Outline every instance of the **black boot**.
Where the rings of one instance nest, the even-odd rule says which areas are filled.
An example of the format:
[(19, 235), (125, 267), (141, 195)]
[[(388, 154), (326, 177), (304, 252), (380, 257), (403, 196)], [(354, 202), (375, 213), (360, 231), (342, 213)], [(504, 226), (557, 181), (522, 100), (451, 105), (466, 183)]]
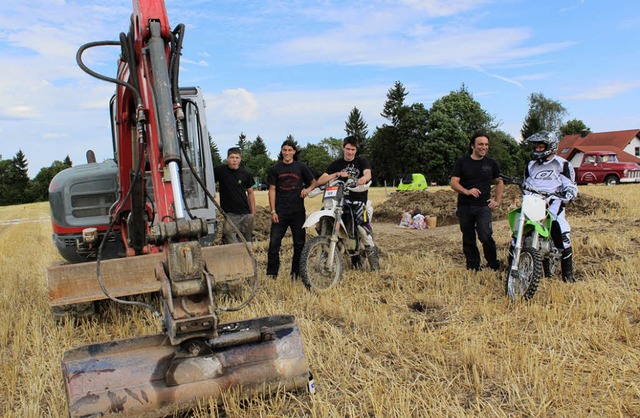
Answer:
[(575, 278), (573, 272), (572, 253), (572, 249), (570, 246), (569, 248), (565, 248), (562, 252), (561, 268), (562, 272), (562, 277), (563, 281), (570, 283), (575, 283)]

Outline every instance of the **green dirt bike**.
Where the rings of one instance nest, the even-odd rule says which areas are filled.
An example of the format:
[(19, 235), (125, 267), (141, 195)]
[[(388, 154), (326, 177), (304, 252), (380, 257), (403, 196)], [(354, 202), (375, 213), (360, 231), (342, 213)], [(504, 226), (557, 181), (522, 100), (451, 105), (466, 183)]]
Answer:
[(560, 268), (561, 260), (561, 253), (555, 245), (551, 236), (552, 215), (547, 209), (547, 197), (561, 197), (555, 194), (535, 189), (525, 184), (521, 180), (506, 176), (501, 176), (505, 183), (517, 184), (523, 193), (521, 206), (509, 212), (508, 217), (510, 227), (512, 231), (515, 244), (510, 247), (510, 251), (506, 282), (506, 293), (511, 300), (515, 301), (519, 299), (527, 300), (532, 298), (537, 290), (543, 274), (547, 277), (554, 275)]

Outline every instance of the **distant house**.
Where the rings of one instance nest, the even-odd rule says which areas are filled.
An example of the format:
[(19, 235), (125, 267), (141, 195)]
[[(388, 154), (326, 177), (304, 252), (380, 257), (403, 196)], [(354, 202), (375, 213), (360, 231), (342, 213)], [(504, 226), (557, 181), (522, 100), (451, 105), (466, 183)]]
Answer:
[(631, 130), (604, 132), (596, 133), (584, 132), (580, 134), (570, 135), (564, 136), (559, 143), (557, 154), (566, 159), (574, 166), (581, 165), (584, 152), (595, 151), (612, 151), (617, 153), (618, 161), (623, 162), (631, 162), (640, 163), (640, 129)]

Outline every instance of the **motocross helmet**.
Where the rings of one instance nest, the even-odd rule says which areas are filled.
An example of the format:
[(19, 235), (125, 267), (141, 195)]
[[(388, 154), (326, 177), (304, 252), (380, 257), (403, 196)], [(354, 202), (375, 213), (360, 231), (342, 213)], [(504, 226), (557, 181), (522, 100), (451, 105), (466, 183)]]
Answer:
[[(556, 153), (559, 141), (557, 136), (554, 132), (544, 131), (540, 131), (527, 138), (526, 141), (530, 144), (532, 144), (533, 149), (531, 153), (531, 159), (541, 163), (545, 162), (550, 155), (554, 155)], [(536, 148), (538, 144), (544, 144), (545, 146), (542, 151), (537, 151)]]

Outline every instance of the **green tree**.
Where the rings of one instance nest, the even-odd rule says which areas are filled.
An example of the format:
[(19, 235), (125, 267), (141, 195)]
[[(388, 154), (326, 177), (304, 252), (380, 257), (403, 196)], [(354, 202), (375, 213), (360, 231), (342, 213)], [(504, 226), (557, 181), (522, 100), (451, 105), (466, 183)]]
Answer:
[(247, 151), (242, 154), (242, 164), (256, 177), (263, 183), (266, 182), (269, 168), (272, 165), (273, 161), (269, 158), (265, 142), (258, 134), (255, 141), (246, 143)]
[(344, 140), (332, 137), (328, 137), (320, 141), (320, 145), (326, 150), (329, 155), (333, 160), (337, 159), (341, 157), (343, 152), (343, 141)]
[(246, 136), (242, 131), (241, 133), (238, 140), (237, 145), (240, 149), (244, 156), (245, 152), (249, 149), (250, 145), (250, 141), (246, 140)]
[(68, 156), (62, 161), (56, 160), (48, 167), (43, 167), (30, 183), (29, 187), (31, 198), (32, 196), (33, 201), (45, 201), (49, 199), (48, 190), (49, 186), (54, 176), (60, 172), (72, 166), (70, 158)]
[(428, 162), (423, 151), (429, 129), (429, 113), (422, 103), (415, 103), (410, 106), (405, 106), (402, 113), (403, 115), (396, 128), (396, 145), (401, 161), (396, 162), (401, 168), (400, 172), (394, 173), (398, 176), (416, 172), (424, 172), (427, 167)]
[(444, 184), (448, 182), (451, 170), (457, 158), (469, 152), (469, 139), (475, 132), (488, 131), (495, 127), (494, 118), (485, 111), (463, 84), (458, 90), (453, 91), (434, 102), (429, 110), (429, 122), (430, 128), (424, 148), (424, 154), (427, 161), (426, 166), (423, 170), (430, 181), (435, 181), (440, 184)]
[(500, 166), (501, 173), (511, 176), (523, 177), (525, 164), (529, 161), (528, 153), (525, 153), (514, 138), (506, 132), (499, 130), (495, 130), (488, 133), (490, 139), (489, 146), (489, 156), (497, 160)]
[(393, 126), (397, 126), (402, 115), (402, 111), (404, 106), (404, 101), (408, 93), (403, 85), (400, 81), (396, 81), (393, 87), (388, 90), (386, 103), (385, 102), (381, 116), (391, 121)]
[(326, 148), (321, 145), (315, 144), (308, 144), (300, 151), (300, 160), (307, 164), (316, 178), (317, 178), (325, 172), (328, 166), (333, 160), (327, 151)]
[(256, 138), (256, 140), (252, 142), (249, 148), (249, 152), (253, 155), (258, 155), (267, 154), (267, 148), (265, 143), (263, 139), (258, 135)]
[(529, 97), (529, 109), (522, 126), (521, 133), (523, 140), (542, 130), (551, 131), (559, 131), (562, 123), (562, 118), (566, 115), (567, 111), (559, 101), (547, 98), (541, 93), (532, 93)]
[(351, 111), (347, 120), (345, 123), (345, 131), (348, 136), (353, 136), (357, 139), (358, 145), (359, 154), (363, 155), (367, 153), (368, 130), (368, 126), (358, 108), (354, 107)]
[(29, 193), (28, 163), (25, 155), (20, 149), (11, 160), (0, 160), (0, 205), (11, 205), (31, 202), (32, 198)]
[(393, 126), (383, 125), (382, 127), (378, 127), (372, 136), (369, 143), (369, 157), (372, 168), (373, 179), (376, 184), (382, 184), (385, 182), (388, 184), (393, 184), (395, 179), (403, 173), (402, 163), (399, 157), (397, 147), (397, 137), (396, 130)]
[[(384, 123), (382, 127), (378, 127), (368, 142), (367, 147), (367, 151), (372, 167), (374, 182), (381, 183), (393, 184), (396, 178), (400, 176), (404, 173), (404, 163), (398, 159), (403, 156), (402, 151), (404, 138), (401, 136), (399, 127), (408, 109), (404, 104), (405, 99), (408, 93), (400, 81), (396, 81), (393, 86), (387, 91), (387, 100), (385, 101), (381, 115), (391, 122), (391, 126)], [(403, 130), (404, 133), (411, 131), (410, 126), (415, 120), (404, 125)], [(409, 138), (408, 142), (412, 142)]]
[(212, 162), (213, 166), (216, 166), (221, 164), (222, 163), (222, 159), (218, 145), (214, 142), (212, 137), (210, 133), (209, 136), (209, 143), (211, 155)]
[(580, 134), (584, 131), (590, 132), (591, 130), (585, 124), (582, 120), (576, 119), (571, 119), (565, 123), (560, 127), (560, 131), (563, 136), (569, 135)]

